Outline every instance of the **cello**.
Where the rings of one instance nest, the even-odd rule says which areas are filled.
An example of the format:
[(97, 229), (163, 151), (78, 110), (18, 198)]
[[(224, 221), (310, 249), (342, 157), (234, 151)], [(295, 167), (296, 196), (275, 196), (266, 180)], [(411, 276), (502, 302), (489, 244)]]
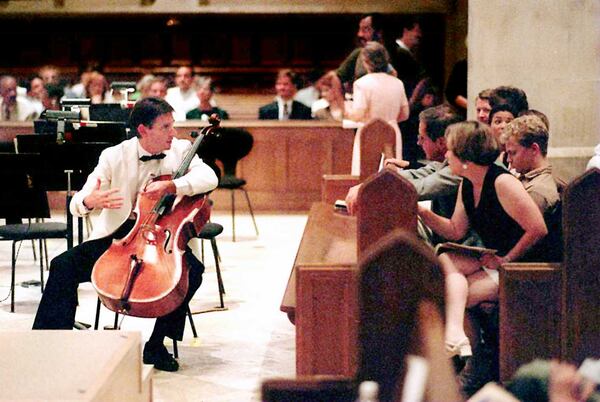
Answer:
[[(173, 194), (165, 194), (158, 200), (152, 200), (140, 192), (133, 212), (136, 216), (135, 225), (124, 238), (114, 241), (109, 248), (96, 262), (93, 268), (91, 279), (101, 301), (110, 310), (127, 315), (150, 318), (163, 316), (173, 311), (181, 304), (187, 293), (188, 287), (188, 269), (184, 256), (189, 240), (197, 235), (210, 217), (210, 206), (205, 193), (191, 196), (177, 196)], [(152, 180), (173, 180), (185, 175), (193, 158), (205, 137), (212, 134), (219, 126), (220, 120), (213, 114), (209, 120), (210, 126), (205, 127), (196, 138), (190, 150), (173, 176), (159, 176)]]

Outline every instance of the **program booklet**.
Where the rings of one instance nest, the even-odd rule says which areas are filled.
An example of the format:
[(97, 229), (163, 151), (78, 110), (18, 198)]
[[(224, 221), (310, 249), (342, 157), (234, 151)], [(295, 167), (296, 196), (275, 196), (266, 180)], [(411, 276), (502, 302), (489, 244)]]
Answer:
[(470, 256), (475, 258), (479, 258), (485, 254), (496, 254), (498, 250), (486, 248), (471, 246), (466, 246), (458, 243), (450, 242), (445, 242), (437, 245), (435, 249), (437, 256), (445, 252), (450, 252), (448, 251), (459, 253)]

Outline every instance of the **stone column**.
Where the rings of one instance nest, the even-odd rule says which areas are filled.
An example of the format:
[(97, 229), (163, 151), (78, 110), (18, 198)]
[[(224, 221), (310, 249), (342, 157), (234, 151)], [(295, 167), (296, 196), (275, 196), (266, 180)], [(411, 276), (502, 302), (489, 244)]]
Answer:
[(600, 142), (600, 1), (593, 0), (470, 0), (468, 12), (469, 26), (468, 41), (469, 78), (468, 82), (469, 118), (474, 118), (474, 100), (479, 91), (501, 85), (509, 85), (519, 87), (527, 93), (530, 107), (544, 112), (550, 120), (550, 143), (549, 156), (559, 175), (568, 180), (583, 172), (587, 162), (593, 153), (593, 147)]

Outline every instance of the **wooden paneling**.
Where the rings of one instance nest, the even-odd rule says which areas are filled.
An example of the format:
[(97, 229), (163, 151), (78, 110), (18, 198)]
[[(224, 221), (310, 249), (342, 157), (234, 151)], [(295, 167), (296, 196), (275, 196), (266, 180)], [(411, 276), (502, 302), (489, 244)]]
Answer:
[[(48, 17), (40, 14), (24, 19), (0, 12), (0, 32), (6, 45), (5, 53), (12, 56), (0, 60), (0, 69), (21, 79), (34, 75), (42, 64), (54, 64), (59, 66), (66, 81), (77, 80), (79, 69), (93, 62), (104, 70), (109, 80), (138, 80), (143, 73), (174, 74), (177, 64), (192, 63), (195, 73), (212, 75), (219, 87), (233, 90), (272, 88), (276, 71), (281, 68), (293, 68), (303, 75), (315, 69), (327, 70), (336, 68), (355, 46), (355, 38), (359, 14), (332, 14), (324, 10), (319, 13), (306, 15), (280, 14), (276, 16), (261, 14), (191, 14), (169, 17), (162, 15), (112, 15), (67, 17), (63, 16)], [(424, 37), (421, 51), (426, 57), (426, 68), (433, 73), (434, 80), (441, 83), (443, 77), (439, 72), (443, 65), (443, 39), (436, 33), (443, 32), (444, 20), (439, 14), (426, 14), (421, 16), (424, 22)], [(403, 16), (400, 11), (386, 15), (390, 27), (396, 27)]]
[[(354, 130), (344, 129), (338, 123), (311, 121), (290, 121), (286, 122), (258, 121), (225, 121), (222, 126), (245, 128), (253, 135), (254, 143), (252, 151), (237, 164), (237, 175), (247, 180), (247, 188), (254, 209), (273, 211), (308, 210), (313, 202), (319, 201), (321, 197), (321, 177), (325, 174), (350, 172), (351, 156)], [(33, 132), (32, 123), (5, 123), (0, 126), (0, 145), (5, 152), (13, 149), (13, 140), (17, 134), (29, 134)], [(230, 190), (216, 190), (211, 196), (215, 202), (215, 210), (226, 210), (230, 208)], [(177, 129), (180, 137), (188, 138), (191, 131), (198, 130), (202, 121), (178, 123)], [(246, 202), (237, 202), (236, 209), (247, 209)]]

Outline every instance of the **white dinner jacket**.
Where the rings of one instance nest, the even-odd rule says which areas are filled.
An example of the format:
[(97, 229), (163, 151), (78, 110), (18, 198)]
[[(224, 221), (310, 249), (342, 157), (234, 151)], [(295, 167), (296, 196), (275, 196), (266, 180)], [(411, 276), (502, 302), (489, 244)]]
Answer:
[[(122, 207), (118, 209), (102, 209), (98, 221), (94, 223), (94, 228), (88, 240), (98, 239), (110, 235), (128, 219), (133, 209), (137, 194), (139, 162), (138, 149), (138, 138), (136, 137), (106, 149), (101, 153), (98, 164), (94, 170), (88, 177), (82, 189), (75, 194), (70, 204), (70, 210), (73, 215), (84, 216), (92, 212), (83, 205), (83, 200), (97, 187), (97, 178), (101, 180), (101, 190), (120, 188), (119, 192), (124, 198)], [(218, 180), (213, 170), (194, 155), (187, 174), (174, 181), (177, 191), (177, 195), (192, 195), (211, 191), (217, 186)], [(189, 141), (174, 138), (170, 149), (164, 152), (166, 156), (160, 162), (159, 174), (171, 174), (175, 172), (185, 157), (192, 145)]]

